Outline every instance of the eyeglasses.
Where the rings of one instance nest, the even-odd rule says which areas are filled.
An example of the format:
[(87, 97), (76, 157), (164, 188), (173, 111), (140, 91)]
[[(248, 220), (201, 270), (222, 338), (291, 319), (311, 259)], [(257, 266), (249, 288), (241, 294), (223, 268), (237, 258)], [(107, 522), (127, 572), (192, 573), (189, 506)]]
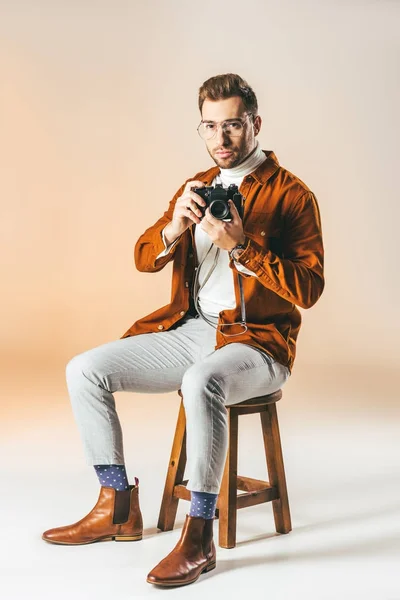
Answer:
[(253, 113), (247, 113), (243, 119), (241, 118), (229, 119), (218, 123), (211, 121), (201, 121), (197, 129), (199, 134), (202, 139), (207, 140), (211, 139), (215, 136), (217, 132), (219, 127), (221, 127), (224, 134), (230, 137), (237, 137), (241, 135), (243, 131), (246, 121), (247, 117), (251, 117)]

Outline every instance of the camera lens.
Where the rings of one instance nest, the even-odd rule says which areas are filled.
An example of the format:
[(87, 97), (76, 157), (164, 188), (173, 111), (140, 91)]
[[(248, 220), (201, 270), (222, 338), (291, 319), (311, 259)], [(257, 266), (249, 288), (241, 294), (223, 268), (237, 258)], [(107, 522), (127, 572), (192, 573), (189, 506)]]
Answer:
[(210, 209), (210, 213), (216, 218), (221, 220), (222, 219), (226, 218), (229, 214), (229, 207), (226, 201), (217, 199), (211, 202), (209, 207)]

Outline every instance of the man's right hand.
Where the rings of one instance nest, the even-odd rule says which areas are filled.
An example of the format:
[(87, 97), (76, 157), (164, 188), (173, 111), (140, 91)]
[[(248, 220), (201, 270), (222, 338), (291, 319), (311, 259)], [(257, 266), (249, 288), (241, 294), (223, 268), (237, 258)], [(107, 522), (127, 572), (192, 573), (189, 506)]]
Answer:
[(197, 224), (201, 222), (202, 213), (199, 208), (199, 206), (205, 207), (206, 203), (201, 196), (191, 191), (191, 188), (196, 187), (204, 187), (205, 185), (202, 181), (192, 180), (187, 183), (182, 194), (177, 200), (175, 204), (172, 220), (164, 229), (164, 234), (168, 245), (171, 243), (185, 231), (193, 222)]

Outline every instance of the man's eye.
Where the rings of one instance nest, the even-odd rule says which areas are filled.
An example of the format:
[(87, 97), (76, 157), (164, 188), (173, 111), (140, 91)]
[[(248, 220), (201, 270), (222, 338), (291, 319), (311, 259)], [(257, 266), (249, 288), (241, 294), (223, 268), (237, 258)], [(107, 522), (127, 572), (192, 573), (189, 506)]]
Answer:
[(212, 123), (205, 123), (204, 125), (205, 129), (212, 129), (216, 126)]
[(242, 127), (242, 123), (239, 121), (233, 121), (235, 122), (230, 122), (229, 125), (231, 127), (234, 129), (240, 129)]

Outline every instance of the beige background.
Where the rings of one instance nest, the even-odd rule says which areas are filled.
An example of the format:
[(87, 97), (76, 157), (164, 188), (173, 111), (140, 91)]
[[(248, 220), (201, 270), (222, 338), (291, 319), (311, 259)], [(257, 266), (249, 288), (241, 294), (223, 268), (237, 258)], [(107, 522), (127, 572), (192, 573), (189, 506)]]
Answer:
[[(399, 354), (399, 195), (398, 191), (399, 79), (399, 3), (394, 1), (296, 0), (254, 1), (0, 0), (0, 223), (1, 289), (0, 512), (3, 516), (0, 576), (8, 600), (19, 598), (64, 599), (124, 599), (153, 593), (144, 576), (172, 548), (179, 535), (188, 504), (180, 502), (176, 530), (159, 535), (156, 524), (179, 402), (177, 394), (115, 394), (125, 438), (125, 458), (130, 481), (138, 475), (145, 530), (140, 546), (108, 543), (74, 548), (52, 547), (41, 540), (41, 533), (50, 527), (72, 523), (86, 515), (97, 499), (98, 483), (93, 469), (88, 469), (67, 394), (64, 369), (74, 354), (120, 337), (135, 320), (169, 301), (171, 265), (156, 275), (136, 272), (132, 252), (138, 236), (164, 212), (172, 195), (186, 178), (212, 165), (196, 130), (198, 123), (197, 90), (208, 77), (230, 71), (239, 73), (255, 88), (263, 121), (261, 147), (275, 152), (281, 164), (301, 178), (314, 191), (319, 202), (324, 233), (326, 288), (315, 307), (304, 311), (295, 364), (278, 410), (293, 526), (291, 535), (275, 536), (271, 504), (247, 509), (238, 516), (238, 547), (218, 552), (218, 568), (190, 589), (190, 597), (215, 597), (230, 590), (253, 596), (266, 586), (276, 600), (355, 600), (393, 600), (400, 597), (398, 578), (400, 521), (398, 362)], [(240, 420), (239, 474), (267, 479), (259, 419), (252, 414)]]
[[(171, 265), (155, 275), (136, 272), (132, 250), (139, 235), (162, 214), (173, 194), (185, 178), (212, 164), (196, 131), (198, 122), (197, 89), (208, 76), (229, 71), (240, 73), (252, 85), (258, 97), (263, 124), (259, 139), (263, 148), (274, 150), (281, 164), (304, 180), (316, 195), (321, 209), (326, 255), (326, 288), (318, 304), (303, 314), (291, 387), (305, 383), (309, 391), (317, 379), (350, 382), (370, 391), (372, 385), (391, 393), (390, 376), (398, 364), (399, 315), (398, 236), (399, 211), (396, 155), (399, 118), (397, 7), (395, 2), (213, 2), (55, 1), (2, 1), (0, 25), (1, 75), (1, 130), (0, 151), (2, 319), (0, 349), (4, 379), (12, 389), (21, 384), (29, 387), (38, 376), (63, 386), (65, 362), (76, 353), (121, 336), (135, 320), (169, 301)], [(11, 409), (6, 392), (2, 399), (5, 412)]]

